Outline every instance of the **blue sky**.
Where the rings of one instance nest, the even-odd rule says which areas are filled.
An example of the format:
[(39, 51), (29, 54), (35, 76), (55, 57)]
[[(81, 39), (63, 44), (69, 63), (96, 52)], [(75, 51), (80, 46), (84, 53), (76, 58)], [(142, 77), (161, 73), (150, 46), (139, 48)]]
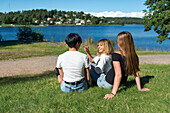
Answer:
[[(137, 13), (142, 12), (142, 10), (146, 9), (146, 7), (143, 3), (147, 0), (0, 0), (0, 12), (18, 11), (18, 10), (22, 11), (22, 10), (41, 9), (45, 9), (50, 10), (55, 9), (65, 11), (81, 11), (89, 13), (93, 13), (91, 14), (100, 16), (104, 14), (107, 16), (115, 14), (115, 16), (123, 16), (134, 15), (130, 13), (134, 12)], [(143, 13), (139, 14), (140, 15)]]

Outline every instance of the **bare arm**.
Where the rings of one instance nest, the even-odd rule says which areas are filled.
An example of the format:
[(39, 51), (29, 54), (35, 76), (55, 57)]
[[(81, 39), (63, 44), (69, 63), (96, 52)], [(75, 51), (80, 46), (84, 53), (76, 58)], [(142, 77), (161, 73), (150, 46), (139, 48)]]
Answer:
[(87, 46), (83, 46), (85, 51), (86, 51), (88, 57), (91, 63), (94, 62), (93, 58), (89, 50), (89, 47)]
[(139, 74), (137, 71), (136, 74), (135, 79), (137, 87), (139, 91), (149, 91), (151, 89), (145, 88), (141, 88), (141, 86)]
[(110, 99), (111, 98), (112, 99), (116, 94), (121, 81), (121, 77), (122, 77), (121, 73), (121, 69), (120, 62), (116, 61), (113, 61), (114, 71), (115, 69), (115, 75), (114, 82), (111, 94), (106, 94), (104, 98), (105, 99)]
[(58, 68), (60, 75), (61, 79), (60, 83), (64, 82), (63, 81), (63, 78), (64, 74), (62, 68)]
[(85, 74), (87, 75), (85, 75), (87, 79), (87, 83), (91, 86), (92, 82), (92, 80), (90, 76), (89, 68), (85, 68)]

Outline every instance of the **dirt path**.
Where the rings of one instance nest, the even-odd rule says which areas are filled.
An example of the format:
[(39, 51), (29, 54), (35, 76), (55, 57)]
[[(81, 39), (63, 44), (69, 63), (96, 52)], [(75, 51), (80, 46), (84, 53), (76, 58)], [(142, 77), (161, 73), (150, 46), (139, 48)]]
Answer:
[[(57, 56), (47, 56), (43, 57), (39, 57), (27, 58), (18, 60), (0, 61), (0, 77), (11, 76), (15, 76), (23, 74), (35, 74), (42, 73), (49, 70), (54, 70), (56, 63), (57, 60)], [(140, 64), (170, 64), (170, 55), (141, 55), (139, 56)]]

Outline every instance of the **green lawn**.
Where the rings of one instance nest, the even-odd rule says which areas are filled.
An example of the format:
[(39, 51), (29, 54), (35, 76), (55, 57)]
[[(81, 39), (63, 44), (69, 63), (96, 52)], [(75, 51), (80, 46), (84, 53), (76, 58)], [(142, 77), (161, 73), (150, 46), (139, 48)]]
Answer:
[[(10, 44), (6, 46), (0, 46), (0, 60), (18, 59), (23, 58), (34, 57), (39, 56), (43, 56), (58, 55), (68, 50), (68, 48), (65, 43), (61, 42), (62, 43), (58, 43), (58, 45), (51, 45), (47, 43), (38, 43), (22, 44)], [(140, 55), (157, 54), (170, 54), (170, 52), (152, 51), (137, 51), (137, 54)], [(83, 43), (79, 51), (85, 53), (83, 49), (83, 45), (88, 45), (90, 48), (91, 54), (96, 55), (97, 51), (96, 45), (92, 44), (85, 44)]]
[(76, 112), (87, 113), (91, 112), (104, 113), (119, 113), (117, 112), (123, 113), (127, 112), (132, 113), (158, 113), (158, 112), (162, 113), (166, 113), (170, 112), (169, 106), (170, 98), (169, 82), (170, 76), (170, 65), (148, 65), (140, 65), (140, 70), (141, 68), (140, 74), (142, 86), (152, 90), (148, 92), (144, 92), (138, 91), (133, 77), (129, 77), (127, 82), (124, 86), (120, 86), (120, 89), (116, 96), (111, 100), (104, 100), (103, 98), (106, 93), (110, 93), (111, 89), (109, 90), (97, 87), (92, 87), (85, 91), (78, 93), (77, 92), (71, 93), (64, 93), (60, 91), (59, 83), (57, 83), (57, 80), (53, 72), (47, 72), (42, 74), (32, 75), (23, 75), (15, 77), (10, 77), (0, 78), (0, 113), (4, 113), (11, 112), (9, 113), (23, 112), (27, 113), (28, 112), (34, 113), (51, 112)]

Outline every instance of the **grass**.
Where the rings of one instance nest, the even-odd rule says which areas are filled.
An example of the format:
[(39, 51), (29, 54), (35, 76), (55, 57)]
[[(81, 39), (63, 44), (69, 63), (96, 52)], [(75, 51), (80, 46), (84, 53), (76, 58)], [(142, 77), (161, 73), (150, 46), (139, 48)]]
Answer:
[(56, 77), (53, 72), (46, 72), (42, 74), (30, 75), (23, 75), (14, 77), (10, 77), (0, 78), (0, 113), (11, 112), (13, 113), (18, 112), (61, 112), (92, 112), (107, 113), (118, 112), (123, 113), (127, 112), (132, 113), (141, 112), (148, 113), (152, 112), (153, 113), (157, 113), (170, 112), (169, 106), (170, 94), (169, 87), (170, 69), (170, 65), (149, 65), (143, 64), (145, 65), (140, 65), (141, 70), (140, 72), (141, 82), (143, 87), (151, 88), (151, 91), (147, 92), (142, 92), (137, 90), (134, 78), (130, 76), (125, 86), (120, 86), (120, 89), (115, 97), (111, 100), (104, 100), (103, 98), (106, 93), (110, 93), (112, 89), (105, 89), (97, 87), (92, 87), (85, 91), (78, 93), (79, 92), (69, 93), (70, 94), (61, 92), (59, 85), (57, 81)]
[[(68, 50), (68, 48), (64, 42), (57, 43), (57, 45), (52, 45), (42, 42), (44, 43), (38, 43), (22, 44), (11, 44), (4, 46), (0, 46), (0, 60), (2, 60), (16, 59), (32, 57), (43, 56), (47, 56), (58, 55)], [(86, 42), (84, 43), (83, 43), (79, 51), (85, 53), (83, 49), (84, 44), (85, 45), (88, 45), (90, 48), (91, 54), (96, 55), (97, 51), (96, 46), (94, 43), (90, 44)], [(153, 51), (137, 51), (137, 54), (140, 55), (157, 54), (170, 54), (170, 52)]]
[(61, 43), (57, 45), (50, 45), (46, 43), (33, 43), (29, 44), (21, 44), (5, 46), (0, 46), (0, 60), (5, 60), (14, 59), (25, 58), (39, 56), (43, 56), (58, 55), (68, 50), (68, 49), (65, 44)]

